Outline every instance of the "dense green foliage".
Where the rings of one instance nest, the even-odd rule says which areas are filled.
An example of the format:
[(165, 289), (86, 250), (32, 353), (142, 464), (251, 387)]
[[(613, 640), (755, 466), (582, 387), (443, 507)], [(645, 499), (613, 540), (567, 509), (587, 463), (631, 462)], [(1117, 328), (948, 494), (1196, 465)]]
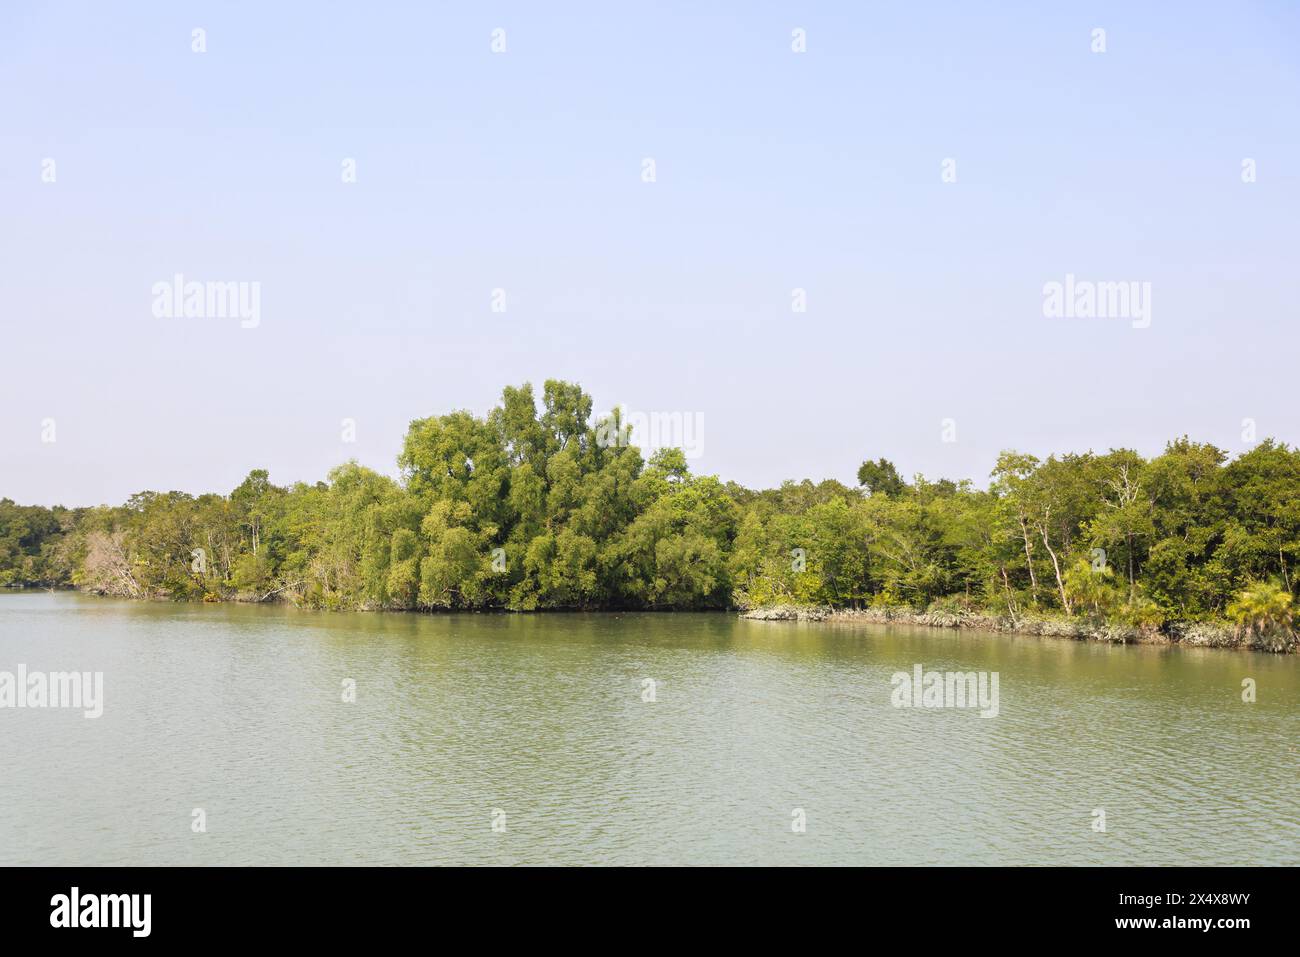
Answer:
[(0, 586), (51, 586), (68, 582), (73, 571), (63, 547), (67, 535), (75, 526), (79, 513), (60, 507), (50, 509), (33, 506), (18, 506), (11, 499), (0, 499)]
[(904, 482), (887, 459), (863, 462), (857, 489), (832, 481), (791, 483), (759, 493), (690, 472), (680, 450), (662, 450), (646, 461), (617, 415), (592, 421), (592, 400), (574, 384), (548, 380), (538, 409), (531, 385), (505, 388), (500, 405), (484, 418), (463, 411), (412, 421), (399, 458), (400, 482), (350, 462), (319, 483), (277, 487), (259, 470), (228, 495), (142, 492), (120, 507), (76, 510), (24, 508), (0, 501), (0, 584), (74, 584), (108, 594), (194, 599), (284, 599), (325, 608), (709, 608), (781, 602), (858, 607), (867, 605), (962, 606), (1016, 619), (1025, 614), (1066, 614), (1154, 628), (1171, 619), (1233, 618), (1243, 630), (1288, 627), (1300, 545), (1300, 453), (1268, 440), (1232, 461), (1220, 449), (1181, 438), (1152, 460), (1127, 450), (1037, 458), (1008, 451), (999, 456), (987, 490), (948, 480)]

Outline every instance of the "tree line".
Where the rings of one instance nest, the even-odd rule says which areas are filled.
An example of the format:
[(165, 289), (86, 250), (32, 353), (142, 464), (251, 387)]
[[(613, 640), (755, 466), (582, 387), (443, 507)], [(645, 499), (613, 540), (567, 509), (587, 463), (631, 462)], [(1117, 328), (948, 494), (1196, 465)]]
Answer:
[(531, 384), (504, 388), (500, 403), (484, 418), (462, 410), (413, 421), (403, 443), (398, 481), (352, 462), (334, 468), (323, 482), (276, 486), (258, 469), (227, 495), (143, 491), (117, 507), (44, 509), (0, 500), (0, 585), (75, 585), (101, 594), (193, 600), (282, 600), (328, 609), (709, 609), (777, 603), (974, 610), (1012, 619), (1036, 615), (1087, 617), (1157, 629), (1170, 620), (1235, 619), (1245, 627), (1287, 627), (1300, 557), (1300, 452), (1269, 440), (1233, 459), (1213, 445), (1180, 438), (1149, 460), (1129, 449), (1036, 457), (1009, 451), (1000, 454), (985, 489), (966, 481), (903, 479), (886, 458), (863, 462), (855, 488), (833, 480), (789, 482), (762, 492), (691, 472), (680, 449), (662, 449), (645, 459), (618, 411), (593, 419), (591, 397), (574, 384), (548, 379), (538, 404)]

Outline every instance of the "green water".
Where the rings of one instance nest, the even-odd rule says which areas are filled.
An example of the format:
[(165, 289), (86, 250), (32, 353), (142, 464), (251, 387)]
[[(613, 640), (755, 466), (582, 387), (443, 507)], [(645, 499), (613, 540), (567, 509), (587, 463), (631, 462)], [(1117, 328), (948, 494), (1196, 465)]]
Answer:
[[(1059, 640), (897, 627), (748, 622), (726, 614), (459, 615), (327, 614), (281, 608), (130, 603), (62, 594), (0, 594), (0, 671), (103, 671), (105, 711), (97, 720), (70, 709), (0, 709), (0, 864), (712, 864), (1300, 864), (1300, 658), (1217, 650), (1107, 646)], [(995, 718), (971, 709), (893, 708), (890, 677), (917, 664), (928, 670), (998, 672), (1000, 704)], [(1241, 684), (1256, 681), (1258, 701), (1242, 703)], [(194, 809), (205, 812), (206, 833), (193, 831)], [(1094, 831), (1095, 809), (1106, 812), (1106, 832)], [(356, 682), (356, 701), (342, 701), (347, 680)]]

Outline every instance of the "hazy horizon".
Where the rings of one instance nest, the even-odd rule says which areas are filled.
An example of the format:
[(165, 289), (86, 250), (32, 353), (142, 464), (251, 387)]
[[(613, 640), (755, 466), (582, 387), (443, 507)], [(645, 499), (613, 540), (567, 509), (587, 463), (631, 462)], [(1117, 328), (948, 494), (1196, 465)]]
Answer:
[[(464, 9), (135, 5), (126, 10), (60, 3), (0, 11), (0, 80), (13, 92), (0, 125), (0, 295), (6, 307), (0, 425), (0, 495), (24, 504), (115, 505), (141, 490), (229, 493), (252, 468), (267, 468), (274, 483), (313, 482), (349, 458), (391, 475), (409, 421), (462, 408), (483, 415), (506, 386), (555, 378), (581, 383), (599, 413), (613, 407), (698, 417), (703, 453), (690, 468), (759, 489), (805, 478), (853, 483), (861, 460), (888, 457), (902, 473), (985, 482), (1000, 449), (1046, 454), (1128, 447), (1150, 456), (1184, 433), (1238, 455), (1266, 437), (1300, 444), (1300, 411), (1283, 393), (1294, 379), (1300, 275), (1294, 264), (1300, 189), (1300, 12), (1288, 4), (1191, 3), (1171, 12), (1112, 3), (974, 10), (949, 2), (876, 9), (768, 3), (626, 12), (582, 2), (547, 11), (512, 2)], [(179, 274), (194, 282), (260, 284), (258, 319), (159, 317), (153, 288)], [(1146, 284), (1145, 318), (1048, 318), (1044, 285), (1080, 282)]]

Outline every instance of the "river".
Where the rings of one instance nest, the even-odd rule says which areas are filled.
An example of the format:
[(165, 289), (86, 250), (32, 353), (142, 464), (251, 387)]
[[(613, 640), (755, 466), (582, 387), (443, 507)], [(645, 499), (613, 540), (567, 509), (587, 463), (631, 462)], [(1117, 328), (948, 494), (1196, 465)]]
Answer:
[[(87, 719), (84, 708), (0, 707), (0, 864), (1071, 864), (1300, 864), (1300, 657), (1212, 649), (1124, 646), (918, 627), (745, 621), (723, 613), (476, 615), (325, 613), (283, 607), (126, 602), (64, 593), (0, 593), (0, 673), (103, 672), (102, 716)], [(997, 673), (997, 709), (897, 707), (893, 674), (923, 671)], [(1246, 678), (1254, 681), (1256, 701), (1241, 700)]]

